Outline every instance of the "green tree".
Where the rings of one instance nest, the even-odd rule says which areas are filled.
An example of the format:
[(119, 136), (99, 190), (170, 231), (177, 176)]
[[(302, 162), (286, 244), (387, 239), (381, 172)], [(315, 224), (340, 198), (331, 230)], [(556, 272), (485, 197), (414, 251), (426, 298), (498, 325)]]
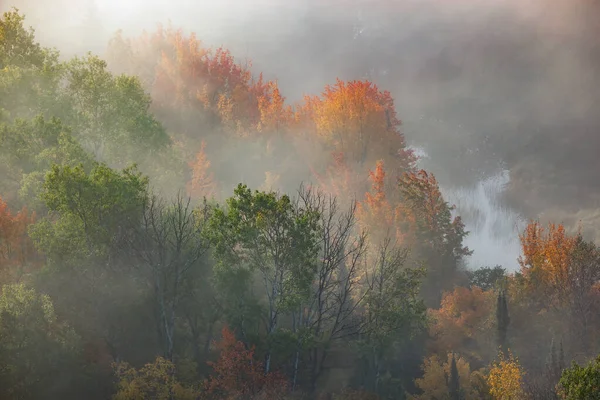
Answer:
[(170, 139), (163, 127), (149, 112), (150, 98), (143, 89), (138, 78), (124, 75), (114, 76), (108, 71), (106, 62), (95, 56), (89, 54), (84, 58), (75, 58), (65, 65), (66, 85), (64, 91), (69, 107), (63, 118), (67, 123), (75, 128), (76, 135), (86, 149), (90, 151), (98, 160), (107, 162), (121, 168), (134, 161), (141, 164), (155, 156), (158, 151), (169, 146)]
[(47, 397), (62, 398), (74, 394), (70, 391), (76, 386), (73, 381), (82, 377), (76, 374), (79, 339), (72, 329), (57, 319), (50, 297), (38, 293), (22, 284), (4, 285), (0, 294), (0, 397), (8, 399), (31, 399)]
[(148, 197), (148, 180), (132, 168), (121, 171), (115, 171), (102, 164), (96, 164), (89, 172), (82, 166), (53, 166), (44, 183), (42, 196), (50, 215), (41, 219), (30, 228), (30, 235), (46, 258), (47, 266), (37, 278), (37, 285), (54, 298), (58, 309), (67, 317), (77, 332), (87, 340), (101, 339), (108, 343), (114, 358), (127, 353), (131, 356), (142, 347), (148, 347), (143, 352), (153, 351), (155, 344), (144, 342), (148, 331), (154, 333), (152, 329), (137, 327), (138, 331), (133, 330), (132, 325), (140, 323), (143, 318), (149, 318), (151, 327), (154, 322), (151, 317), (146, 317), (143, 309), (152, 305), (144, 280), (134, 273), (133, 255), (124, 251), (126, 240), (131, 231), (130, 227), (142, 221), (144, 206)]
[(404, 267), (408, 252), (398, 247), (388, 238), (379, 247), (376, 254), (371, 260), (365, 277), (366, 283), (363, 308), (362, 323), (358, 344), (362, 379), (366, 389), (383, 395), (401, 395), (402, 393), (390, 393), (393, 387), (400, 386), (395, 381), (398, 377), (393, 375), (393, 363), (398, 354), (410, 344), (412, 339), (426, 330), (426, 308), (423, 301), (419, 296), (420, 284), (426, 272), (422, 269), (412, 269)]
[[(366, 233), (357, 229), (356, 202), (352, 202), (347, 208), (341, 208), (336, 197), (324, 195), (322, 192), (302, 187), (298, 194), (303, 208), (312, 210), (320, 215), (318, 236), (319, 240), (318, 260), (310, 294), (293, 313), (293, 328), (297, 341), (297, 346), (293, 368), (292, 389), (296, 388), (297, 383), (301, 378), (299, 371), (308, 370), (308, 389), (314, 393), (317, 388), (317, 381), (324, 371), (325, 364), (332, 350), (344, 344), (343, 339), (356, 334), (360, 331), (360, 323), (357, 317), (358, 312), (363, 305), (365, 296), (361, 295), (362, 286), (360, 278), (368, 250)], [(303, 366), (300, 361), (306, 351), (307, 357), (303, 360), (307, 363)]]
[(40, 198), (46, 174), (53, 164), (75, 166), (82, 163), (87, 171), (93, 167), (93, 159), (79, 144), (73, 137), (69, 128), (56, 118), (46, 119), (41, 114), (30, 120), (17, 119), (9, 124), (0, 124), (0, 168), (5, 179), (0, 184), (0, 188), (5, 193), (20, 193), (20, 198), (31, 208), (41, 211), (43, 205)]
[(52, 109), (56, 105), (61, 66), (58, 60), (58, 52), (50, 49), (41, 47), (35, 40), (33, 29), (26, 29), (23, 24), (24, 16), (15, 9), (4, 13), (0, 18), (0, 121), (19, 116), (29, 118), (41, 111)]
[(591, 400), (600, 399), (600, 356), (589, 362), (587, 366), (582, 367), (574, 362), (571, 367), (564, 370), (560, 379), (558, 386), (560, 396), (564, 399), (568, 400), (583, 399), (587, 399)]
[(27, 29), (23, 26), (24, 19), (24, 15), (19, 13), (19, 9), (13, 8), (12, 11), (5, 12), (0, 20), (0, 70), (10, 66), (21, 67), (19, 68), (35, 67), (42, 68), (46, 63), (52, 54), (47, 50), (43, 48), (35, 40), (33, 28)]
[(501, 285), (504, 279), (506, 274), (506, 270), (500, 266), (493, 267), (484, 267), (471, 271), (467, 272), (471, 286), (476, 286), (480, 288), (485, 291), (496, 288)]
[[(253, 191), (241, 184), (234, 190), (234, 196), (228, 199), (226, 209), (216, 208), (211, 218), (208, 236), (214, 244), (214, 254), (218, 263), (216, 277), (221, 285), (228, 286), (227, 290), (239, 290), (233, 284), (252, 285), (255, 272), (263, 284), (264, 296), (267, 302), (266, 311), (267, 352), (264, 370), (269, 371), (271, 367), (271, 342), (278, 330), (280, 317), (300, 305), (301, 300), (308, 296), (315, 271), (318, 241), (317, 233), (319, 216), (314, 210), (302, 208), (293, 203), (290, 197), (272, 192)], [(244, 326), (240, 332), (244, 336)]]
[(97, 164), (88, 173), (82, 164), (73, 167), (68, 165), (62, 166), (54, 165), (46, 177), (42, 197), (51, 213), (52, 220), (56, 221), (49, 226), (50, 218), (40, 226), (54, 232), (45, 232), (41, 229), (32, 231), (48, 257), (62, 258), (65, 254), (63, 245), (72, 248), (77, 243), (71, 243), (75, 238), (81, 245), (74, 249), (88, 257), (106, 258), (111, 256), (121, 242), (124, 228), (133, 225), (133, 220), (141, 221), (143, 206), (148, 200), (148, 179), (139, 173), (134, 166), (119, 172), (113, 170), (103, 164)]
[(147, 286), (152, 288), (156, 304), (158, 329), (163, 345), (164, 358), (173, 361), (175, 338), (175, 327), (180, 303), (185, 295), (184, 290), (190, 287), (184, 285), (196, 269), (203, 269), (203, 256), (209, 248), (208, 243), (202, 235), (208, 216), (208, 206), (194, 211), (190, 204), (190, 200), (179, 196), (170, 204), (160, 200), (157, 196), (151, 196), (144, 206), (141, 221), (132, 220), (131, 233), (125, 239), (128, 245), (124, 251), (131, 252), (136, 256), (136, 264), (142, 271), (141, 276), (147, 277)]

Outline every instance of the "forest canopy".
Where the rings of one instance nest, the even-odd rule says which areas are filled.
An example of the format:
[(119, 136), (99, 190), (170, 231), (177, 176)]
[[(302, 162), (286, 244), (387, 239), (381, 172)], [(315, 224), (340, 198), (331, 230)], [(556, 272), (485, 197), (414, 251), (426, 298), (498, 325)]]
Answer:
[(289, 104), (276, 82), (255, 74), (224, 48), (208, 48), (194, 35), (168, 25), (132, 38), (116, 33), (105, 54), (62, 59), (58, 50), (42, 47), (18, 10), (3, 13), (0, 24), (0, 397), (10, 399), (290, 399), (305, 398), (356, 399), (569, 399), (586, 397), (597, 383), (600, 321), (600, 252), (596, 245), (561, 225), (531, 221), (519, 236), (522, 249), (518, 271), (508, 272), (501, 266), (465, 267), (472, 252), (463, 242), (468, 233), (454, 206), (444, 199), (436, 176), (419, 168), (418, 158), (407, 145), (392, 95), (369, 80), (334, 81), (319, 94)]

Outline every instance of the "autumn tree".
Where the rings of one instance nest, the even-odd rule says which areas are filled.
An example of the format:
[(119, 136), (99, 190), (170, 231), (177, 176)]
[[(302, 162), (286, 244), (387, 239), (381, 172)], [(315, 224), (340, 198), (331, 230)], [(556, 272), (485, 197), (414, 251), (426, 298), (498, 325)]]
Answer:
[(29, 226), (35, 222), (35, 213), (30, 213), (25, 207), (15, 214), (9, 210), (8, 205), (0, 198), (0, 280), (3, 284), (19, 282), (25, 274), (33, 272), (34, 268), (40, 265), (40, 261), (33, 244), (27, 233)]
[(173, 363), (159, 356), (153, 363), (148, 363), (139, 369), (135, 369), (125, 362), (116, 363), (114, 366), (115, 374), (118, 380), (116, 393), (112, 397), (113, 400), (127, 400), (150, 399), (163, 400), (194, 400), (198, 398), (200, 391), (196, 388), (186, 386), (178, 381), (175, 372), (176, 367)]
[(549, 310), (557, 312), (565, 312), (570, 321), (569, 327), (578, 342), (584, 344), (588, 339), (590, 325), (593, 319), (592, 315), (598, 301), (595, 288), (600, 275), (600, 254), (597, 248), (593, 243), (585, 241), (581, 234), (569, 235), (563, 225), (549, 224), (546, 229), (537, 222), (531, 222), (521, 236), (522, 256), (518, 259), (521, 266), (522, 286), (535, 306), (539, 310)]
[(499, 359), (492, 364), (488, 377), (488, 384), (490, 389), (490, 393), (494, 399), (501, 400), (518, 400), (524, 398), (523, 378), (525, 373), (519, 363), (518, 359), (514, 357), (509, 350), (507, 358), (501, 351), (499, 354)]
[(374, 162), (373, 154), (388, 160), (389, 164), (397, 175), (412, 168), (415, 159), (406, 146), (403, 135), (399, 131), (400, 122), (397, 117), (392, 98), (388, 91), (381, 92), (375, 84), (368, 81), (357, 81), (345, 82), (338, 79), (335, 84), (326, 86), (321, 98), (313, 98), (307, 99), (313, 117), (316, 133), (329, 143), (333, 150), (345, 154), (351, 164), (364, 165), (366, 161)]
[(276, 82), (267, 82), (265, 90), (258, 94), (258, 110), (260, 114), (260, 119), (257, 128), (260, 132), (274, 134), (281, 134), (290, 126), (293, 116), (293, 111), (291, 106), (285, 104), (285, 98), (281, 93), (279, 88)]
[(456, 282), (457, 274), (463, 258), (473, 253), (462, 243), (467, 233), (464, 228), (464, 224), (459, 216), (452, 217), (453, 207), (444, 200), (435, 177), (423, 170), (416, 172), (409, 172), (404, 174), (399, 181), (400, 203), (403, 209), (404, 219), (408, 221), (406, 229), (413, 233), (414, 240), (413, 253), (416, 258), (425, 262), (427, 269), (427, 279), (424, 286), (424, 297), (429, 304), (438, 306), (442, 291), (449, 288)]
[(478, 287), (469, 288), (461, 287), (456, 287), (453, 291), (444, 293), (441, 304), (439, 309), (430, 309), (429, 314), (433, 321), (430, 327), (430, 334), (434, 340), (431, 349), (439, 354), (445, 354), (454, 350), (459, 352), (465, 356), (470, 356), (472, 360), (489, 358), (485, 350), (491, 345), (489, 338), (490, 334), (493, 330), (493, 322), (492, 318), (494, 296), (492, 292), (482, 290)]
[(189, 138), (193, 134), (189, 129), (198, 124), (214, 130), (220, 126), (229, 128), (235, 132), (245, 133), (260, 121), (259, 98), (264, 97), (263, 101), (271, 102), (266, 84), (260, 79), (253, 81), (249, 62), (245, 65), (237, 63), (229, 51), (223, 48), (212, 49), (205, 47), (194, 34), (186, 35), (179, 29), (159, 26), (155, 32), (146, 33), (139, 38), (131, 40), (123, 38), (122, 34), (114, 38), (110, 49), (112, 64), (120, 63), (122, 59), (116, 55), (125, 56), (128, 61), (127, 73), (142, 74), (154, 101), (157, 113), (175, 133)]
[(449, 353), (442, 359), (436, 355), (424, 359), (422, 364), (423, 376), (415, 380), (415, 385), (422, 393), (410, 397), (414, 400), (439, 399), (451, 400), (456, 398), (470, 400), (483, 399), (487, 398), (486, 388), (481, 386), (479, 381), (480, 371), (471, 371), (470, 364), (461, 356), (455, 357), (453, 353)]
[(346, 199), (350, 199), (358, 197), (362, 188), (360, 176), (349, 166), (347, 158), (343, 153), (334, 151), (331, 155), (331, 161), (325, 169), (324, 173), (320, 173), (316, 170), (312, 168), (312, 172), (315, 177), (320, 190), (335, 197), (338, 201), (342, 202)]
[(209, 198), (216, 195), (216, 184), (212, 172), (210, 171), (211, 163), (208, 158), (205, 151), (206, 143), (202, 142), (200, 149), (196, 156), (195, 161), (189, 164), (192, 169), (192, 175), (191, 180), (188, 184), (188, 192), (192, 198), (200, 198), (205, 197)]
[(399, 211), (397, 207), (393, 207), (388, 200), (385, 190), (385, 184), (386, 172), (384, 168), (384, 161), (378, 160), (374, 170), (369, 172), (369, 179), (371, 186), (370, 191), (367, 192), (363, 201), (358, 204), (357, 210), (358, 218), (363, 229), (369, 229), (370, 238), (375, 242), (379, 241), (388, 234), (392, 234), (399, 242), (405, 245), (409, 245), (405, 239), (402, 229), (402, 221), (399, 220)]
[(240, 399), (264, 398), (275, 399), (279, 398), (287, 391), (287, 381), (279, 373), (271, 371), (265, 373), (265, 365), (256, 359), (254, 347), (248, 349), (244, 344), (236, 339), (234, 333), (226, 327), (222, 329), (222, 339), (215, 344), (219, 354), (218, 361), (209, 363), (213, 370), (205, 384), (205, 392), (202, 398), (211, 399), (229, 399), (233, 400)]

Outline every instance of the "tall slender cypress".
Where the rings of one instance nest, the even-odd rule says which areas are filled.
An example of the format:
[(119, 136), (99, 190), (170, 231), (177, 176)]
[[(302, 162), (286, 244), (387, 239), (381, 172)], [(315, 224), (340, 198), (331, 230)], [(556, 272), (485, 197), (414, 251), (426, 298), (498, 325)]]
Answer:
[(498, 345), (504, 353), (508, 350), (506, 344), (508, 327), (510, 323), (510, 319), (508, 311), (506, 296), (503, 290), (498, 293), (496, 314), (497, 320), (497, 335)]
[(557, 382), (560, 376), (559, 373), (559, 363), (557, 358), (555, 341), (553, 337), (551, 344), (550, 354), (547, 361), (547, 368), (546, 366), (548, 376), (550, 377), (553, 383)]
[(560, 342), (559, 354), (558, 367), (561, 375), (562, 375), (562, 371), (566, 368), (564, 351), (563, 347), (563, 343), (562, 338)]
[(450, 376), (448, 384), (450, 397), (450, 400), (461, 400), (460, 391), (460, 386), (459, 375), (455, 357), (453, 352), (452, 355), (450, 370)]

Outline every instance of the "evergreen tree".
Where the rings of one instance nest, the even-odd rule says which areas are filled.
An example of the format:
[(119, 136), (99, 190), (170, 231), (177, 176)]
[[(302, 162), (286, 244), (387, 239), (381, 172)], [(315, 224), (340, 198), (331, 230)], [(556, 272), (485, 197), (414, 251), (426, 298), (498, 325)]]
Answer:
[(561, 376), (562, 374), (562, 370), (563, 372), (566, 367), (565, 358), (562, 338), (560, 342), (559, 354), (558, 365), (560, 372)]
[(450, 375), (448, 384), (449, 388), (450, 400), (461, 400), (460, 391), (460, 386), (459, 375), (457, 367), (456, 360), (454, 354), (452, 354), (452, 357), (450, 369)]
[(556, 374), (558, 367), (558, 363), (556, 355), (556, 348), (554, 338), (553, 338), (551, 342), (550, 363), (549, 361), (550, 372), (554, 375)]
[(506, 353), (506, 343), (508, 327), (510, 322), (510, 318), (508, 312), (506, 297), (504, 291), (500, 291), (498, 295), (496, 315), (497, 319), (497, 331), (498, 346), (501, 347), (502, 351)]

